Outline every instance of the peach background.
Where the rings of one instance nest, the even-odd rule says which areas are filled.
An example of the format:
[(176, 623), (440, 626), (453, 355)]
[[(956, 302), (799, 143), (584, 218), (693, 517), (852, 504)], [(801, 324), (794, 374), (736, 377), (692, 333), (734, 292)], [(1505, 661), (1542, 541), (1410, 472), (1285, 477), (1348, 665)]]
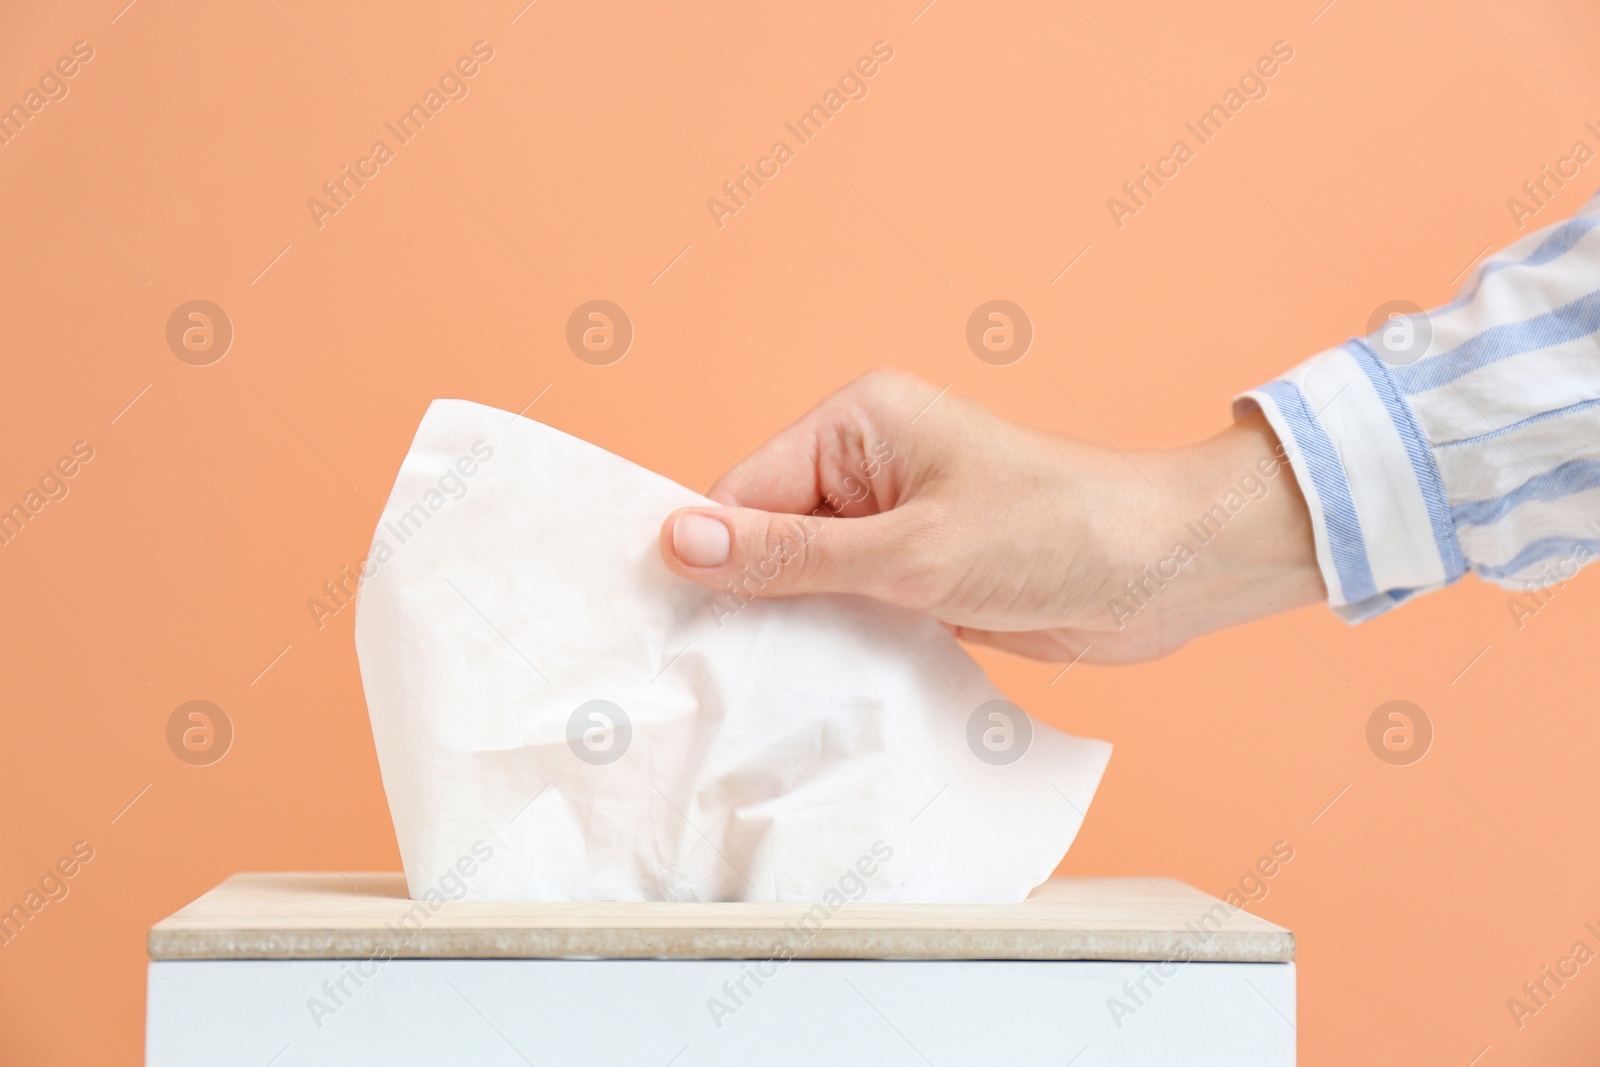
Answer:
[[(96, 56), (0, 155), (5, 225), (0, 284), (6, 387), (0, 393), (0, 504), (8, 507), (81, 438), (96, 456), (0, 556), (6, 738), (0, 749), (0, 901), (9, 906), (79, 839), (96, 857), (0, 956), (0, 1062), (137, 1063), (142, 1045), (145, 928), (237, 869), (397, 868), (345, 611), (317, 630), (305, 602), (363, 552), (415, 424), (431, 397), (465, 397), (517, 411), (549, 385), (531, 414), (698, 488), (829, 389), (876, 363), (899, 364), (1023, 421), (1125, 446), (1181, 444), (1223, 426), (1231, 394), (1362, 328), (1382, 301), (1442, 302), (1479, 251), (1518, 236), (1504, 201), (1600, 118), (1600, 10), (1578, 0), (1371, 3), (1110, 4), (818, 3), (772, 13), (696, 0), (594, 6), (549, 0), (441, 5), (101, 1), (3, 8), (0, 103), (14, 100), (79, 38)], [(1280, 838), (1297, 850), (1255, 910), (1300, 934), (1302, 1063), (1541, 1064), (1590, 1063), (1600, 1042), (1600, 972), (1588, 967), (1519, 1032), (1505, 1003), (1600, 918), (1594, 763), (1600, 731), (1591, 691), (1597, 576), (1584, 575), (1517, 631), (1503, 593), (1472, 581), (1355, 630), (1316, 607), (1197, 643), (1165, 661), (1132, 669), (1060, 668), (978, 653), (1012, 698), (1058, 726), (1115, 741), (1118, 753), (1065, 873), (1166, 874), (1223, 894)], [(1297, 51), (1270, 88), (1120, 232), (1104, 202), (1280, 38)], [(869, 89), (720, 232), (704, 203), (879, 38), (897, 50)], [(496, 58), (321, 231), (304, 203), (479, 38)], [(595, 296), (621, 303), (638, 329), (632, 352), (610, 368), (581, 364), (562, 342), (567, 314)], [(1033, 351), (1010, 368), (979, 363), (962, 340), (969, 311), (994, 296), (1019, 302), (1037, 327)], [(1380, 764), (1363, 739), (1371, 709), (1394, 697), (1417, 701), (1436, 724), (1434, 749), (1414, 767)], [(202, 296), (226, 308), (238, 334), (227, 357), (207, 368), (180, 363), (163, 341), (171, 310)], [(212, 767), (181, 764), (164, 741), (168, 715), (193, 697), (220, 703), (238, 730), (232, 751)], [(1597, 163), (1535, 222), (1565, 218), (1600, 181)]]

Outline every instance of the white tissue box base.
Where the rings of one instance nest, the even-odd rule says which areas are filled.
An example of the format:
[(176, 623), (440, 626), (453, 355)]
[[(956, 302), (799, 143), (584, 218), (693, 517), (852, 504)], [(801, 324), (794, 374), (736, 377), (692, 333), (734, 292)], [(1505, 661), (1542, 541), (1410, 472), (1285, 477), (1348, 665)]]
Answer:
[[(146, 1067), (216, 1067), (221, 1064), (284, 1067), (408, 1067), (638, 1064), (642, 1067), (851, 1067), (992, 1065), (1100, 1067), (1181, 1063), (1188, 1067), (1288, 1067), (1295, 1062), (1296, 979), (1293, 963), (1197, 963), (1156, 965), (1134, 962), (796, 960), (762, 965), (773, 973), (756, 986), (750, 962), (733, 960), (468, 960), (404, 959), (382, 963), (344, 960), (158, 960), (149, 966)], [(369, 977), (350, 976), (357, 962)]]

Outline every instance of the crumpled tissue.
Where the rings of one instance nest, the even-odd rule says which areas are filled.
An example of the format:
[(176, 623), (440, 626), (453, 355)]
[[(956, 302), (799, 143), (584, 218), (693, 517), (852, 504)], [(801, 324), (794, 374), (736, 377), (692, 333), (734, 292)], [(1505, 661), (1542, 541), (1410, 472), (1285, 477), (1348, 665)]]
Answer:
[(358, 655), (380, 766), (411, 896), (440, 891), (472, 900), (1017, 902), (1049, 876), (1075, 837), (1110, 755), (1109, 744), (1065, 735), (1009, 704), (939, 622), (861, 597), (828, 594), (768, 600), (712, 592), (671, 573), (659, 557), (659, 526), (673, 509), (712, 502), (668, 479), (536, 421), (468, 401), (439, 399), (430, 405), (400, 470), (362, 570), (355, 627)]

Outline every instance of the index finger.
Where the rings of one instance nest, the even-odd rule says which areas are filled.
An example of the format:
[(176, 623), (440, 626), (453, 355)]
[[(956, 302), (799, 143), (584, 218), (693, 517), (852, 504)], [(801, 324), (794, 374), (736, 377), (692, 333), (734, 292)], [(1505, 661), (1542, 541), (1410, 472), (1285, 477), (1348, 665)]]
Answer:
[(714, 484), (708, 495), (722, 504), (792, 514), (810, 513), (827, 502), (832, 510), (848, 515), (866, 515), (894, 506), (894, 480), (869, 482), (893, 449), (888, 440), (907, 436), (900, 431), (910, 415), (936, 393), (932, 386), (905, 372), (876, 371), (855, 380), (825, 398), (803, 416), (765, 442)]

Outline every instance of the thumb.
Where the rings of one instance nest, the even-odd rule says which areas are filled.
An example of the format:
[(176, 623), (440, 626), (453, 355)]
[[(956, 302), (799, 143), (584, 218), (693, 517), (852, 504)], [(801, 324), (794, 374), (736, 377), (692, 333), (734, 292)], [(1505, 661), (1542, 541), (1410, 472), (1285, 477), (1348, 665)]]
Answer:
[(822, 508), (810, 515), (783, 514), (736, 507), (699, 507), (678, 510), (667, 517), (660, 531), (660, 551), (670, 569), (709, 588), (745, 599), (823, 592), (858, 593), (887, 600), (899, 566), (894, 549), (900, 524), (891, 512), (860, 518), (841, 518)]

